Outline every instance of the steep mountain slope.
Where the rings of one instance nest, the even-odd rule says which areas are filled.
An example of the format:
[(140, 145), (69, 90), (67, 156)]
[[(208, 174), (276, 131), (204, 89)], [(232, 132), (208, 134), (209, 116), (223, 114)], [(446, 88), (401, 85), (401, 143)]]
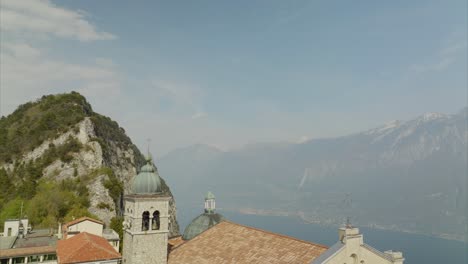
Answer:
[[(210, 189), (217, 195), (220, 206), (226, 209), (256, 213), (297, 215), (308, 221), (334, 225), (341, 224), (346, 216), (350, 216), (355, 224), (380, 228), (417, 232), (460, 239), (466, 218), (464, 211), (466, 201), (467, 119), (465, 110), (453, 115), (429, 113), (408, 121), (394, 121), (377, 128), (343, 137), (311, 140), (300, 144), (267, 144), (248, 146), (243, 149), (221, 153), (215, 156), (207, 156), (190, 148), (185, 151), (170, 154), (162, 158), (160, 169), (166, 175), (172, 175), (168, 180), (173, 188), (181, 207), (195, 207), (202, 193)], [(199, 164), (185, 171), (186, 164)], [(193, 180), (188, 184), (184, 184), (188, 174)]]
[[(130, 179), (136, 175), (137, 171), (144, 162), (144, 157), (127, 136), (123, 128), (109, 118), (93, 112), (91, 107), (84, 97), (77, 93), (44, 96), (39, 100), (22, 105), (12, 114), (0, 119), (0, 169), (0, 183), (2, 183), (0, 198), (0, 218), (19, 217), (20, 211), (19, 205), (23, 202), (24, 212), (36, 226), (55, 226), (57, 221), (62, 221), (85, 214), (90, 214), (109, 224), (112, 218), (120, 215), (121, 211), (123, 193), (128, 191)], [(171, 202), (171, 235), (178, 234), (179, 230), (176, 218), (175, 203)], [(163, 191), (172, 196), (170, 189), (163, 180)]]

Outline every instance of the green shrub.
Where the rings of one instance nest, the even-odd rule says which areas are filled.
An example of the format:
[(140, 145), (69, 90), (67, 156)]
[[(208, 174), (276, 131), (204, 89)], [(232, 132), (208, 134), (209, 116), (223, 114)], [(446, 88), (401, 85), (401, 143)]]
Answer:
[(110, 210), (112, 209), (110, 205), (106, 203), (102, 202), (100, 202), (97, 206), (97, 208), (101, 209), (105, 209)]

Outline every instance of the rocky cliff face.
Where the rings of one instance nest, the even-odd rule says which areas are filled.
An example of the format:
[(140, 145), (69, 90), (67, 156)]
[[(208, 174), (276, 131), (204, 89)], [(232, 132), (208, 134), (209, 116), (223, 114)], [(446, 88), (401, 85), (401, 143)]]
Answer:
[[(57, 149), (75, 139), (80, 145), (79, 150), (66, 153), (67, 158), (58, 157), (46, 163), (42, 168), (40, 179), (60, 182), (67, 179), (78, 180), (86, 183), (89, 195), (89, 212), (103, 220), (106, 224), (110, 223), (111, 218), (119, 215), (123, 206), (122, 201), (123, 194), (128, 192), (131, 179), (137, 174), (137, 170), (144, 162), (143, 156), (137, 148), (125, 134), (124, 130), (113, 121), (108, 118), (95, 113), (87, 113), (80, 122), (70, 125), (66, 132), (59, 133), (54, 136), (43, 141), (40, 145), (36, 146), (29, 151), (25, 151), (12, 160), (4, 162), (0, 161), (0, 165), (10, 174), (12, 178), (22, 176), (13, 175), (18, 164), (30, 164), (43, 159), (50, 154), (51, 149)], [(176, 217), (176, 208), (174, 198), (170, 203), (170, 217), (171, 224), (170, 236), (179, 235), (179, 228)], [(106, 181), (114, 180), (114, 181), (122, 185), (123, 193), (106, 185)], [(170, 189), (163, 180), (163, 191), (172, 196)]]

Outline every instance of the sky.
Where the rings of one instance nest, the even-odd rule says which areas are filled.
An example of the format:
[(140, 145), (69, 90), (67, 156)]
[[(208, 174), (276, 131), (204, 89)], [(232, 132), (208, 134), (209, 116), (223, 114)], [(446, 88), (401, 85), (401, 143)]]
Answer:
[(35, 0), (0, 0), (0, 115), (8, 115), (20, 104), (39, 98), (43, 95), (76, 91), (85, 95), (95, 111), (108, 116), (117, 121), (140, 148), (144, 149), (150, 137), (153, 155), (161, 156), (174, 149), (200, 143), (228, 150), (259, 142), (301, 142), (315, 138), (340, 136), (369, 129), (395, 119), (408, 120), (427, 112), (455, 113), (467, 105), (467, 4), (465, 0), (389, 1), (285, 1), (245, 0), (235, 1), (203, 0), (199, 1)]

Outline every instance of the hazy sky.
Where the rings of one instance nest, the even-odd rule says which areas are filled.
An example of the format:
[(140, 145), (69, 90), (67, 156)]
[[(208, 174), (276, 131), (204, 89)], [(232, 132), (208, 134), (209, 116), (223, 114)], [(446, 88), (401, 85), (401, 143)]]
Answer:
[(1, 36), (0, 41), (0, 115), (8, 115), (20, 104), (47, 94), (76, 90), (85, 95), (97, 111), (118, 121), (137, 145), (144, 146), (147, 138), (152, 138), (152, 150), (156, 157), (172, 149), (196, 143), (204, 143), (226, 149), (253, 142), (276, 141), (296, 142), (309, 138), (337, 136), (371, 128), (393, 119), (410, 119), (425, 112), (455, 113), (467, 104), (467, 8), (465, 0), (436, 1), (328, 1), (251, 1), (125, 1), (103, 0), (30, 1), (1, 0), (0, 19)]

